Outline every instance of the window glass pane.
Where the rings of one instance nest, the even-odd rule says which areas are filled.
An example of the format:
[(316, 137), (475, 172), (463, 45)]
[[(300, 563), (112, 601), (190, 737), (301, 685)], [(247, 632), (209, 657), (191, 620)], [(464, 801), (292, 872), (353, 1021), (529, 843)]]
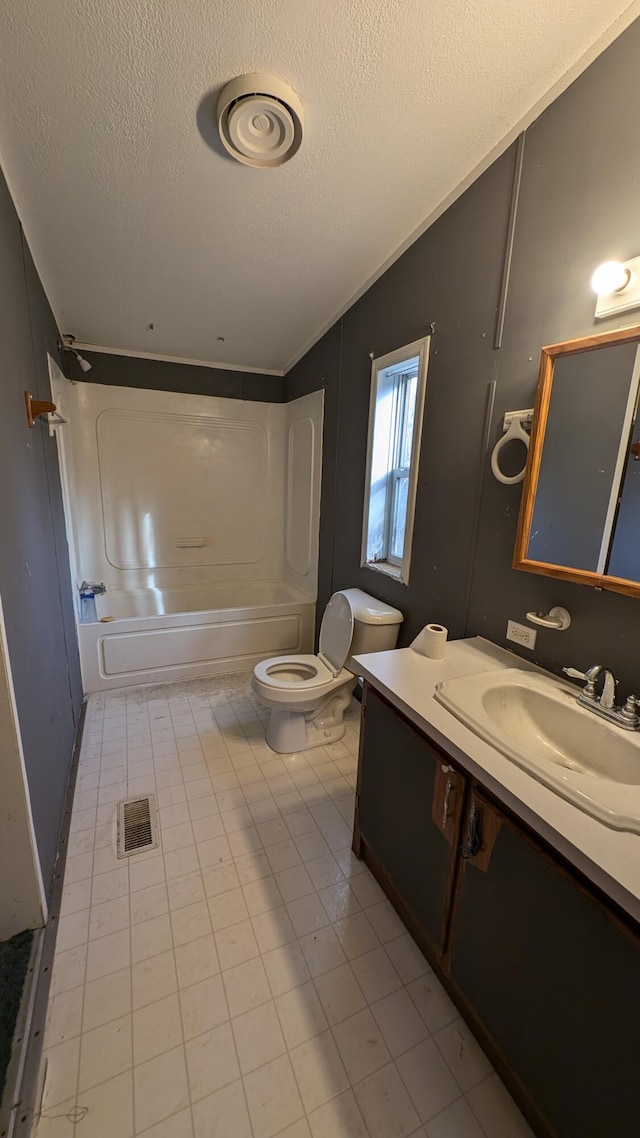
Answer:
[(395, 489), (392, 514), (389, 555), (401, 562), (403, 555), (407, 511), (408, 489), (408, 474), (399, 475), (393, 480)]
[(410, 466), (417, 395), (417, 373), (406, 380), (404, 390), (405, 394), (402, 436), (400, 440), (399, 452), (400, 456), (399, 466), (405, 468)]
[(403, 564), (405, 551), (410, 543), (410, 534), (413, 523), (413, 510), (409, 511), (409, 482), (413, 484), (412, 461), (420, 441), (413, 434), (421, 430), (421, 424), (416, 421), (418, 405), (422, 403), (425, 375), (419, 371), (421, 355), (408, 353), (404, 358), (396, 352), (394, 364), (378, 369), (374, 361), (372, 392), (373, 405), (370, 423), (368, 484), (368, 496), (363, 537), (363, 563), (388, 563), (390, 572), (397, 566), (402, 567), (402, 580), (408, 580), (409, 566)]

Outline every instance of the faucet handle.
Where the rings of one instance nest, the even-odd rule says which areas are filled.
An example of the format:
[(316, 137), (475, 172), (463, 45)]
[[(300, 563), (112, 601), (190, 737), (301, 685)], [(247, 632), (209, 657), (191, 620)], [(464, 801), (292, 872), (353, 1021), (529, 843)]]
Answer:
[(640, 719), (637, 712), (638, 703), (634, 695), (628, 696), (624, 705), (620, 712), (620, 718), (630, 725), (637, 728), (640, 724)]
[(595, 682), (599, 674), (602, 670), (602, 666), (598, 665), (594, 665), (584, 672), (572, 667), (565, 667), (561, 670), (570, 678), (585, 682), (585, 688), (583, 694), (580, 698), (596, 700)]
[(575, 668), (571, 667), (563, 667), (562, 670), (569, 678), (583, 681), (587, 681), (587, 677), (585, 673)]

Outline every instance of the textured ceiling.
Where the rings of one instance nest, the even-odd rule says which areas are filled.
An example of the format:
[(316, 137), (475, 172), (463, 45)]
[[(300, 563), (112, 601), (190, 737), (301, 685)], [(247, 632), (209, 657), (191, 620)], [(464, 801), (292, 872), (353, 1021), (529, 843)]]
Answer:
[[(61, 328), (83, 342), (128, 351), (275, 370), (286, 368), (424, 221), (561, 78), (624, 16), (618, 31), (640, 10), (634, 0), (445, 0), (47, 0), (4, 0), (0, 58), (0, 155), (38, 267)], [(271, 71), (293, 86), (305, 104), (305, 134), (301, 152), (280, 170), (255, 170), (234, 162), (202, 141), (211, 109), (204, 97), (236, 74), (250, 71)]]

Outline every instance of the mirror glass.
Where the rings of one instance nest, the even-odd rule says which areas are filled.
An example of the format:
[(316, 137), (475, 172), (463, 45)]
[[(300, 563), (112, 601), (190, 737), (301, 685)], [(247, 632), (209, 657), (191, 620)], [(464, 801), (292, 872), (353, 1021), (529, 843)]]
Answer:
[(640, 591), (640, 426), (637, 421), (640, 381), (640, 329), (634, 328), (543, 349), (536, 406), (514, 567), (628, 592)]

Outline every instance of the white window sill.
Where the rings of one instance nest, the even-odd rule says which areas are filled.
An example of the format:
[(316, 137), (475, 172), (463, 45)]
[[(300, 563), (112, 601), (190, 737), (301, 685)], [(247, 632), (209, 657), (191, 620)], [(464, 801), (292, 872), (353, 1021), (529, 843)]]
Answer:
[(363, 563), (363, 567), (379, 573), (382, 573), (391, 577), (403, 584), (407, 584), (403, 576), (402, 567), (386, 561), (368, 561)]

